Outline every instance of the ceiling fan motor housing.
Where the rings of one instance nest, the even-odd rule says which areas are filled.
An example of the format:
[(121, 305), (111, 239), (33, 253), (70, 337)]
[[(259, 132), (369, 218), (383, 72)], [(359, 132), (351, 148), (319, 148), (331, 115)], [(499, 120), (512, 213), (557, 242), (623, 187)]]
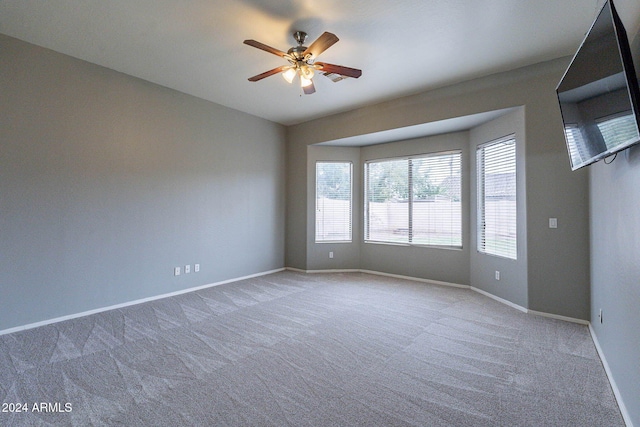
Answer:
[(293, 33), (293, 36), (297, 43), (300, 45), (304, 44), (305, 41), (307, 37), (307, 33), (303, 31), (297, 31)]
[(302, 31), (297, 31), (292, 34), (294, 38), (298, 44), (298, 46), (293, 47), (289, 49), (287, 53), (294, 59), (297, 61), (304, 61), (305, 59), (304, 52), (308, 49), (307, 46), (303, 46), (307, 37), (307, 33)]
[(304, 60), (304, 53), (307, 49), (307, 47), (305, 46), (300, 45), (290, 48), (287, 53), (293, 58), (296, 60), (301, 61), (299, 60)]

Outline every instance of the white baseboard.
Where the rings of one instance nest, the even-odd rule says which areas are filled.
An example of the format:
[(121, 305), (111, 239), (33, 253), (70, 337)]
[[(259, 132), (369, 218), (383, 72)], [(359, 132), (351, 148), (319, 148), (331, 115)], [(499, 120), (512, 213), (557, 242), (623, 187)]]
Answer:
[(302, 273), (306, 273), (306, 270), (296, 268), (292, 267), (286, 267), (285, 270), (296, 272)]
[(357, 269), (327, 269), (325, 270), (308, 270), (304, 271), (305, 273), (312, 274), (322, 274), (327, 273), (325, 274), (334, 273), (357, 273), (361, 271)]
[(624, 403), (623, 399), (615, 381), (603, 351), (600, 345), (594, 330), (591, 324), (589, 324), (589, 330), (598, 354), (603, 365), (610, 384), (613, 392), (616, 399), (624, 421), (627, 427), (633, 427), (633, 423)]
[(213, 283), (172, 292), (100, 308), (46, 320), (3, 330), (0, 330), (0, 335), (21, 331), (98, 313), (110, 310), (122, 308), (143, 303), (225, 284), (266, 275), (275, 273), (287, 270), (296, 272), (312, 274), (331, 273), (362, 273), (396, 278), (441, 286), (469, 289), (523, 312), (585, 325), (589, 325), (588, 321), (547, 313), (530, 310), (480, 289), (471, 286), (454, 283), (435, 280), (362, 269), (338, 269), (316, 270), (306, 270), (290, 267), (285, 267)]
[(139, 304), (178, 295), (238, 281), (257, 277), (284, 271), (285, 267), (277, 269), (266, 271), (213, 283), (185, 289), (150, 297), (135, 300), (119, 304), (99, 308), (46, 320), (28, 324), (3, 330), (0, 330), (0, 335), (3, 335), (26, 330), (77, 318), (99, 313), (106, 311), (122, 308)]
[(501, 298), (481, 289), (473, 287), (469, 288), (474, 291), (490, 298), (496, 301), (509, 306), (518, 310), (525, 313), (531, 312), (527, 309), (519, 305), (505, 299)]
[(389, 277), (426, 283), (441, 286), (453, 287), (458, 288), (467, 289), (471, 288), (467, 285), (463, 285), (455, 283), (440, 281), (429, 279), (418, 278), (409, 276), (388, 273), (375, 271), (371, 270), (362, 270), (362, 269), (358, 272), (369, 274)]
[(589, 321), (583, 319), (579, 319), (565, 316), (532, 310), (528, 310), (529, 313), (536, 315), (555, 319), (583, 325), (587, 326), (591, 325)]
[(307, 270), (290, 267), (286, 267), (286, 270), (297, 272), (310, 274), (335, 273), (362, 273), (408, 280), (421, 282), (436, 285), (468, 289), (470, 286), (447, 282), (402, 275), (388, 273), (371, 270), (359, 269), (334, 269), (312, 270)]
[(287, 270), (310, 274), (331, 273), (362, 273), (396, 278), (415, 281), (425, 283), (436, 285), (468, 289), (481, 294), (501, 303), (525, 313), (541, 316), (583, 325), (590, 325), (590, 321), (555, 314), (531, 310), (478, 288), (472, 286), (415, 277), (381, 272), (373, 270), (359, 269), (337, 269), (315, 270), (306, 270), (290, 267), (286, 267)]

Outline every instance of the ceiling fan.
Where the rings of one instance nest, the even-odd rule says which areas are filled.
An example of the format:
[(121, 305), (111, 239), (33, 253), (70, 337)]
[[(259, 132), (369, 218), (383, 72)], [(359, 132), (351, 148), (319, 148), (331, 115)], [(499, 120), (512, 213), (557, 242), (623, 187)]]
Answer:
[(290, 64), (281, 66), (249, 78), (249, 81), (255, 82), (280, 72), (287, 82), (292, 83), (295, 77), (299, 76), (301, 86), (304, 93), (308, 95), (315, 93), (315, 87), (312, 80), (316, 70), (336, 82), (348, 77), (357, 78), (363, 74), (361, 70), (323, 62), (316, 62), (316, 58), (339, 40), (337, 36), (326, 31), (308, 47), (303, 46), (307, 37), (306, 32), (297, 31), (292, 34), (298, 45), (290, 48), (287, 53), (254, 40), (245, 40), (244, 44), (249, 45), (281, 57), (287, 60)]

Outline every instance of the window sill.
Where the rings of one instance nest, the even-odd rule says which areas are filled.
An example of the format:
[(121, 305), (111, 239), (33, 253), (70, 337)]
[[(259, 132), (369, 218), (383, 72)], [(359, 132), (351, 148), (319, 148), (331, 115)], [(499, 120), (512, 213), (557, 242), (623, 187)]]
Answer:
[(461, 251), (465, 248), (461, 246), (450, 246), (430, 245), (410, 243), (388, 242), (365, 240), (364, 243), (379, 245), (396, 246), (409, 247), (413, 247), (431, 249), (438, 249), (458, 251)]

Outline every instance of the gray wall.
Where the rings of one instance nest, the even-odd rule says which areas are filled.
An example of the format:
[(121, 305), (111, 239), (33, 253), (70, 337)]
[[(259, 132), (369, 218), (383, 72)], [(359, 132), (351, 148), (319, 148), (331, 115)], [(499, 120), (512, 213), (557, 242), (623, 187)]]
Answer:
[[(512, 302), (523, 307), (528, 307), (528, 278), (527, 271), (528, 259), (527, 252), (526, 159), (525, 119), (524, 108), (519, 108), (514, 111), (475, 128), (470, 131), (470, 156), (473, 160), (470, 164), (471, 193), (470, 198), (471, 212), (477, 212), (477, 167), (475, 159), (477, 146), (511, 134), (515, 134), (516, 146), (517, 217), (517, 260), (483, 254), (477, 251), (477, 214), (470, 215), (471, 228), (470, 245), (470, 285)], [(495, 280), (495, 271), (500, 271), (500, 280)]]
[[(285, 127), (13, 39), (0, 34), (0, 250), (0, 330), (283, 267), (285, 222)], [(200, 263), (201, 272), (173, 277), (173, 266)]]
[[(588, 170), (571, 171), (556, 97), (554, 89), (559, 79), (548, 80), (546, 86), (531, 88), (538, 92), (530, 97), (525, 109), (526, 147), (528, 265), (528, 307), (533, 310), (586, 320), (590, 320), (589, 263)], [(558, 219), (558, 229), (551, 229), (547, 226), (550, 217)]]
[[(286, 207), (285, 266), (293, 268), (307, 270), (307, 214), (308, 204), (307, 195), (308, 191), (307, 172), (308, 167), (307, 160), (307, 145), (298, 143), (290, 135), (290, 126), (287, 130), (286, 171)], [(312, 192), (309, 198), (313, 198)]]
[[(581, 319), (589, 319), (589, 277), (588, 176), (585, 171), (570, 172), (558, 105), (555, 94), (555, 88), (571, 58), (563, 58), (556, 60), (482, 78), (439, 89), (393, 100), (289, 127), (288, 132), (288, 145), (290, 156), (294, 153), (297, 164), (288, 166), (289, 178), (296, 181), (295, 187), (290, 187), (287, 193), (289, 231), (293, 233), (287, 235), (287, 260), (294, 258), (301, 269), (311, 261), (307, 249), (307, 224), (314, 219), (307, 208), (307, 195), (300, 182), (308, 182), (306, 163), (301, 156), (306, 155), (306, 146), (331, 140), (507, 108), (524, 106), (525, 135), (526, 217), (526, 267), (518, 268), (518, 272), (527, 271), (527, 295), (508, 295), (529, 309)], [(416, 272), (416, 263), (423, 262), (423, 255), (398, 256), (401, 262), (388, 265), (373, 252), (387, 250), (372, 247), (370, 255), (361, 252), (361, 265), (380, 271), (387, 269), (408, 274)], [(558, 218), (559, 228), (553, 231), (548, 228), (548, 217)], [(432, 280), (443, 276), (435, 269), (429, 272)]]
[[(307, 176), (311, 178), (307, 183), (307, 217), (314, 219), (307, 222), (307, 251), (308, 257), (305, 270), (353, 269), (359, 263), (360, 253), (359, 249), (362, 238), (361, 222), (362, 214), (362, 207), (360, 202), (362, 198), (361, 191), (362, 174), (360, 164), (360, 149), (351, 147), (336, 147), (308, 146), (308, 153)], [(353, 164), (352, 189), (352, 243), (339, 243), (329, 242), (315, 243), (315, 169), (317, 161), (349, 161)], [(329, 258), (330, 250), (334, 254), (334, 258)]]
[[(432, 248), (421, 246), (400, 246), (384, 244), (361, 242), (361, 269), (376, 271), (458, 284), (469, 285), (469, 175), (463, 172), (461, 189), (462, 199), (462, 223), (463, 249), (454, 249)], [(361, 148), (361, 172), (365, 161), (370, 160), (454, 150), (462, 150), (462, 170), (466, 172), (469, 168), (468, 143), (469, 139), (468, 132), (459, 132), (449, 134), (398, 142), (377, 145)], [(362, 197), (358, 204), (363, 205)]]
[[(629, 412), (632, 416), (634, 426), (640, 424), (640, 311), (638, 306), (640, 302), (640, 147), (636, 146), (618, 154), (616, 160), (608, 166), (601, 161), (590, 167), (591, 197), (591, 229), (592, 297), (591, 312), (592, 326)], [(599, 309), (603, 309), (603, 323), (598, 320)]]
[[(640, 300), (640, 147), (636, 146), (618, 154), (616, 160), (608, 165), (601, 161), (589, 167), (590, 183), (591, 276), (591, 311), (592, 327), (602, 350), (631, 422), (636, 426), (640, 426), (640, 311), (638, 307)], [(640, 71), (640, 4), (631, 0), (620, 0), (615, 3), (631, 39), (637, 73)], [(599, 309), (603, 309), (603, 322), (598, 321)]]

